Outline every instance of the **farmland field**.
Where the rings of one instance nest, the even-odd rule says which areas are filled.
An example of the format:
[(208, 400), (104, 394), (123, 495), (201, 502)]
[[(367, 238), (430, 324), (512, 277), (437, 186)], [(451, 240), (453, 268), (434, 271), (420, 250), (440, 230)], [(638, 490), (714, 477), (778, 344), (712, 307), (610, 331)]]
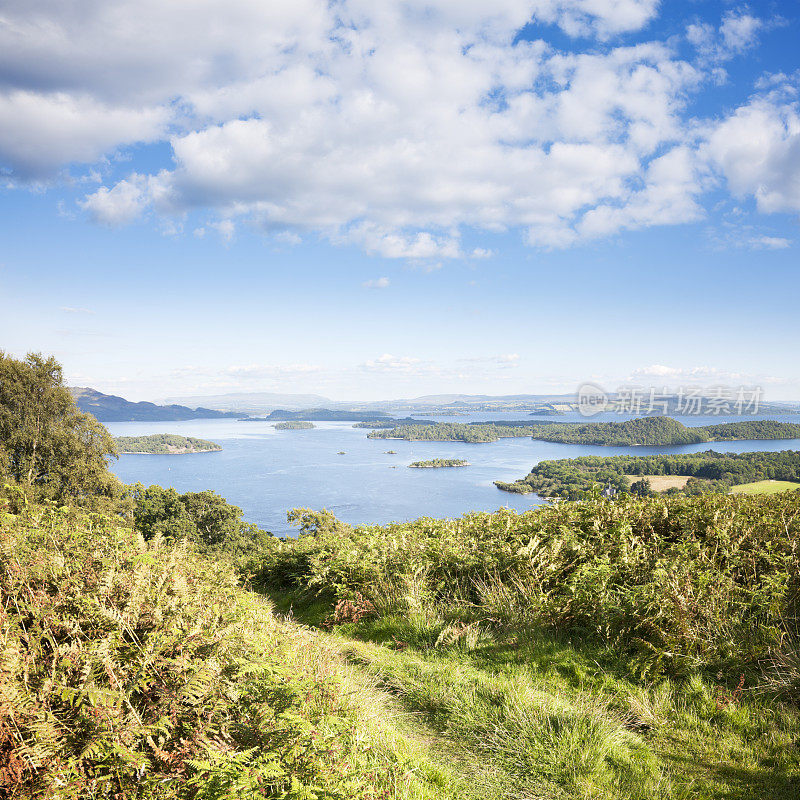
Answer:
[(781, 492), (800, 489), (800, 483), (787, 481), (767, 480), (764, 480), (755, 482), (733, 486), (731, 489), (731, 494), (775, 494)]
[(690, 476), (676, 475), (644, 475), (642, 476), (637, 475), (631, 476), (631, 480), (645, 479), (650, 482), (651, 489), (656, 492), (660, 492), (672, 488), (676, 488), (680, 489), (684, 487)]

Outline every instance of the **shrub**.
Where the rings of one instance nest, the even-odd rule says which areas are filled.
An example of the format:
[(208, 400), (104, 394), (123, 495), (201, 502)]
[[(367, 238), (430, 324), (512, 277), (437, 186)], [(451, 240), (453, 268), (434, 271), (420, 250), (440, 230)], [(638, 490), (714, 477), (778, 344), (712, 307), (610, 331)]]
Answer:
[[(531, 624), (591, 636), (628, 651), (633, 667), (645, 673), (686, 674), (698, 668), (722, 670), (737, 680), (742, 668), (752, 669), (778, 645), (797, 608), (791, 576), (800, 574), (800, 493), (763, 497), (721, 496), (625, 498), (612, 502), (596, 499), (544, 508), (520, 514), (507, 510), (470, 514), (458, 520), (421, 519), (415, 522), (351, 529), (326, 516), (322, 525), (309, 524), (296, 540), (285, 539), (263, 554), (259, 574), (264, 583), (330, 597), (334, 602), (360, 593), (384, 613), (406, 613), (423, 603), (452, 608), (497, 625)], [(312, 519), (305, 510), (297, 519)]]
[(276, 619), (264, 599), (239, 589), (232, 571), (194, 556), (185, 545), (169, 546), (158, 535), (149, 542), (105, 517), (66, 509), (34, 507), (20, 516), (0, 508), (0, 795), (7, 797), (98, 798), (317, 798), (325, 800), (378, 797), (397, 776), (390, 756), (372, 750), (358, 688), (347, 684), (336, 655), (313, 635)]

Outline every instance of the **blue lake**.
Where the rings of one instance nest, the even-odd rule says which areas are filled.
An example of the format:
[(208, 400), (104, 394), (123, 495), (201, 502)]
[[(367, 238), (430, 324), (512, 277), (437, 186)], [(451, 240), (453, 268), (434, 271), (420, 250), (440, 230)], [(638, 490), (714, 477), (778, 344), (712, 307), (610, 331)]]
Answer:
[[(722, 452), (800, 450), (800, 440), (747, 441), (666, 447), (605, 447), (549, 443), (523, 438), (478, 444), (367, 439), (367, 430), (354, 428), (351, 423), (316, 422), (316, 429), (276, 431), (271, 423), (228, 420), (199, 420), (182, 422), (142, 422), (106, 423), (111, 434), (137, 436), (158, 433), (173, 433), (217, 441), (224, 449), (220, 452), (177, 456), (123, 455), (111, 467), (123, 482), (171, 486), (181, 492), (212, 489), (243, 509), (245, 518), (280, 536), (295, 531), (286, 521), (286, 511), (294, 507), (326, 508), (350, 524), (413, 520), (423, 516), (440, 518), (460, 516), (471, 511), (493, 511), (504, 506), (524, 511), (544, 501), (535, 496), (501, 492), (492, 484), (496, 480), (511, 481), (525, 476), (538, 461), (589, 455), (601, 455), (697, 452), (712, 448)], [(412, 461), (434, 458), (457, 458), (469, 461), (470, 467), (420, 470), (407, 468)], [(440, 418), (444, 421), (463, 422), (491, 419), (537, 419), (521, 413), (492, 413)], [(678, 418), (689, 426), (741, 420), (726, 417)], [(769, 417), (798, 423), (798, 416)], [(619, 416), (604, 415), (593, 420), (627, 418)], [(550, 420), (571, 421), (571, 415)]]

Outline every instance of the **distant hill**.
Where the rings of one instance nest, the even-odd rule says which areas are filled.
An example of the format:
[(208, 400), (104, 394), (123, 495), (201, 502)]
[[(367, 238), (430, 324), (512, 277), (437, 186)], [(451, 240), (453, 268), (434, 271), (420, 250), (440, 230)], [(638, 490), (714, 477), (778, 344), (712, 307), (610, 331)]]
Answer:
[(292, 409), (317, 408), (330, 405), (332, 401), (322, 396), (311, 394), (291, 394), (260, 392), (243, 392), (219, 395), (201, 396), (169, 397), (165, 399), (165, 403), (178, 403), (193, 408), (200, 406), (211, 409), (245, 411), (251, 412), (256, 411), (261, 412), (273, 409)]
[(423, 424), (419, 421), (390, 428), (373, 429), (367, 436), (374, 439), (403, 439), (411, 441), (459, 441), (471, 443), (493, 442), (501, 438), (526, 437), (551, 442), (608, 446), (667, 446), (717, 441), (800, 438), (800, 424), (771, 421), (754, 420), (703, 427), (688, 427), (669, 417), (633, 418), (624, 422), (602, 422), (576, 423), (508, 421), (461, 423), (448, 423), (440, 422)]
[[(343, 411), (319, 408), (300, 411), (291, 411), (283, 409), (275, 410), (263, 417), (250, 417), (243, 420), (256, 422), (285, 420), (286, 421), (343, 421), (384, 423), (387, 416), (385, 412), (373, 412)], [(393, 425), (401, 422), (392, 420)]]
[(437, 395), (426, 395), (400, 402), (408, 402), (420, 404), (441, 405), (457, 405), (462, 404), (467, 405), (486, 402), (492, 402), (535, 403), (557, 401), (574, 401), (574, 394), (525, 394), (503, 395), (479, 395), (457, 394), (439, 394)]
[(132, 402), (118, 396), (104, 394), (94, 389), (83, 387), (69, 387), (79, 409), (84, 412), (92, 414), (99, 422), (138, 421), (176, 421), (209, 418), (237, 418), (241, 415), (236, 412), (222, 412), (205, 408), (192, 409), (181, 405), (171, 405), (163, 406), (148, 402)]

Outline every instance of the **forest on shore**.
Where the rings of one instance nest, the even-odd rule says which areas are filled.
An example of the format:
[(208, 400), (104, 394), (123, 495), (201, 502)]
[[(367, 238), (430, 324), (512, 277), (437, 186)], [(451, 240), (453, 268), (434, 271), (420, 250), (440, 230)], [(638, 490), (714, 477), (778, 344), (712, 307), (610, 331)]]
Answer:
[(153, 434), (153, 435), (133, 437), (114, 437), (114, 441), (119, 454), (143, 454), (174, 455), (221, 451), (222, 447), (217, 443), (197, 438), (171, 434)]
[(673, 475), (689, 477), (683, 487), (667, 489), (667, 493), (693, 495), (715, 491), (724, 493), (734, 486), (765, 480), (800, 482), (800, 451), (721, 453), (710, 450), (702, 453), (637, 456), (622, 455), (609, 457), (591, 456), (543, 461), (536, 465), (527, 476), (514, 482), (497, 481), (495, 485), (502, 490), (517, 493), (535, 493), (545, 498), (581, 499), (593, 490), (610, 486), (618, 492), (650, 493), (647, 487), (636, 481), (636, 477)]
[(407, 424), (371, 430), (368, 438), (400, 439), (424, 441), (458, 441), (472, 443), (494, 442), (501, 438), (527, 437), (550, 442), (612, 446), (666, 446), (719, 441), (800, 438), (800, 424), (779, 422), (768, 420), (753, 420), (698, 427), (688, 427), (669, 417), (643, 417), (620, 422), (569, 423), (549, 422), (530, 423), (525, 421), (512, 422)]

